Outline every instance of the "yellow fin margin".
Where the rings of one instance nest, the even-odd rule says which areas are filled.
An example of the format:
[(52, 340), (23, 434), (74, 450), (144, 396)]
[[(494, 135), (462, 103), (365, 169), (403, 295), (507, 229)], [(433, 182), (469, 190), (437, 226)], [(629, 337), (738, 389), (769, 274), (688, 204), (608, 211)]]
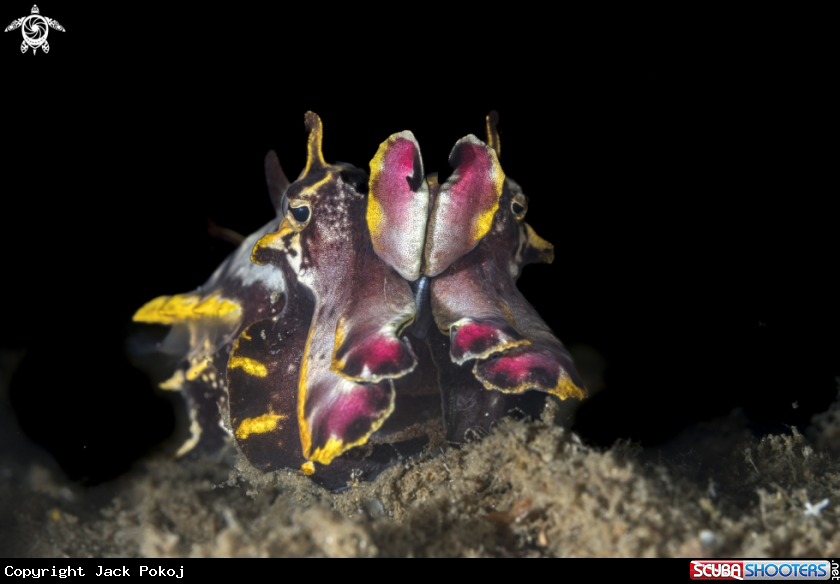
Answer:
[(492, 225), (493, 219), (499, 207), (499, 200), (502, 193), (505, 179), (505, 174), (502, 169), (498, 160), (495, 150), (491, 149), (491, 156), (493, 159), (493, 166), (491, 170), (491, 179), (493, 186), (495, 196), (493, 205), (479, 215), (474, 226), (473, 233), (473, 240), (476, 242), (483, 238), (489, 231)]
[[(576, 385), (566, 371), (563, 371), (556, 385), (552, 388), (538, 390), (554, 395), (563, 400), (571, 398), (576, 399), (583, 399), (587, 397), (587, 390)], [(496, 390), (506, 394), (521, 394), (530, 389), (535, 388), (532, 384), (526, 383), (510, 388), (499, 387), (488, 381), (482, 379), (481, 382), (486, 390)], [(477, 376), (477, 370), (480, 362), (476, 362), (476, 364), (473, 368), (473, 374)]]
[(238, 318), (242, 311), (241, 306), (236, 302), (223, 298), (218, 292), (206, 298), (196, 294), (185, 294), (170, 296), (160, 296), (147, 303), (133, 315), (133, 321), (138, 322), (170, 325), (176, 323), (207, 318), (218, 318), (223, 319)]
[(336, 457), (342, 454), (352, 448), (367, 443), (371, 435), (379, 429), (385, 421), (394, 411), (394, 399), (392, 399), (389, 408), (380, 415), (374, 422), (371, 427), (370, 431), (354, 442), (345, 444), (341, 439), (331, 436), (323, 447), (320, 447), (313, 452), (309, 459), (327, 465)]

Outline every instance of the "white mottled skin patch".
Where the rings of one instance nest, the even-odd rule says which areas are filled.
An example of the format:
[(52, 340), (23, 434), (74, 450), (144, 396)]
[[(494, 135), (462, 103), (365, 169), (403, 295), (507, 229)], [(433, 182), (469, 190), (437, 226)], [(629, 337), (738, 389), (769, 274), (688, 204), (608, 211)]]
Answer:
[(336, 194), (332, 196), (330, 201), (325, 201), (313, 208), (313, 221), (317, 221), (320, 236), (322, 240), (322, 245), (328, 245), (348, 240), (348, 234), (359, 227), (351, 224), (350, 210), (347, 202), (349, 198), (358, 199), (364, 198), (357, 191), (337, 177), (335, 183)]
[(524, 228), (520, 227), (519, 232), (519, 239), (516, 253), (513, 260), (509, 265), (509, 271), (514, 280), (517, 279), (520, 273), (523, 260), (523, 255), (527, 242), (527, 234)]
[(286, 289), (284, 278), (280, 269), (270, 265), (258, 265), (250, 261), (251, 253), (257, 241), (266, 234), (275, 232), (279, 229), (280, 218), (274, 219), (247, 237), (232, 255), (222, 263), (200, 289), (209, 290), (216, 288), (221, 281), (229, 276), (239, 280), (244, 287), (257, 283), (263, 284), (273, 294), (282, 294)]
[(496, 224), (493, 229), (494, 234), (500, 234), (504, 231), (504, 227), (503, 222), (499, 221), (500, 222), (496, 222)]
[(303, 255), (302, 249), (300, 244), (301, 234), (295, 234), (291, 239), (287, 248), (295, 252), (294, 254), (286, 252), (286, 258), (293, 272), (297, 275), (300, 281), (303, 276), (301, 266)]

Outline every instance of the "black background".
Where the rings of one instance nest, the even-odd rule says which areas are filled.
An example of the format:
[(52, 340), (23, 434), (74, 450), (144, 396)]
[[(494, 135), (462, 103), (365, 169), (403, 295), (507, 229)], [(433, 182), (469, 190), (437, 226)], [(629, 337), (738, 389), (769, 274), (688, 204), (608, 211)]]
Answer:
[[(60, 21), (68, 32), (50, 31), (50, 54), (19, 54), (20, 30), (0, 35), (2, 72), (1, 346), (27, 352), (12, 382), (12, 404), (26, 433), (53, 453), (73, 478), (95, 483), (114, 475), (173, 431), (173, 408), (123, 356), (132, 313), (153, 296), (189, 291), (203, 282), (231, 248), (206, 235), (206, 219), (247, 234), (273, 215), (263, 179), (263, 156), (274, 148), (289, 177), (297, 176), (305, 160), (304, 112), (311, 109), (323, 117), (325, 158), (364, 167), (389, 134), (410, 128), (421, 143), (426, 170), (447, 173), (447, 155), (456, 140), (471, 132), (483, 138), (484, 116), (493, 108), (501, 114), (502, 165), (531, 198), (528, 221), (557, 251), (555, 264), (526, 268), (519, 287), (564, 342), (589, 344), (605, 355), (607, 388), (581, 408), (577, 428), (585, 439), (606, 445), (621, 437), (659, 445), (689, 424), (744, 408), (757, 432), (804, 425), (836, 396), (835, 378), (840, 372), (837, 296), (837, 214), (831, 210), (837, 182), (824, 177), (829, 168), (828, 80), (781, 35), (741, 42), (723, 30), (689, 39), (677, 28), (669, 39), (569, 16), (540, 31), (497, 17), (492, 25), (453, 22), (435, 14), (395, 26), (360, 28), (348, 19), (345, 27), (327, 30), (313, 13), (304, 19), (245, 5), (221, 10), (185, 4), (100, 11), (59, 3), (39, 5), (42, 13)], [(7, 21), (28, 14), (29, 4), (5, 4), (1, 17)]]

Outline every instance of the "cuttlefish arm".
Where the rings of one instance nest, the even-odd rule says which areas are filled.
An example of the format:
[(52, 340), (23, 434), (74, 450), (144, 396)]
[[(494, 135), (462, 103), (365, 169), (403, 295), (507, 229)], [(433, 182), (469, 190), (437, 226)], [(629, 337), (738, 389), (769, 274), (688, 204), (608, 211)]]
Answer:
[(340, 315), (336, 328), (335, 350), (330, 370), (349, 380), (363, 382), (377, 382), (387, 378), (399, 378), (413, 370), (417, 361), (410, 344), (401, 333), (413, 322), (417, 309), (407, 280), (416, 280), (420, 274), (423, 244), (429, 205), (429, 187), (425, 179), (419, 146), (411, 132), (405, 131), (391, 136), (381, 144), (370, 164), (371, 171), (368, 183), (368, 197), (365, 217), (371, 240), (358, 253), (362, 260), (357, 266), (350, 296)]
[(451, 176), (441, 185), (428, 220), (425, 244), (423, 273), (431, 278), (440, 274), (456, 260), (470, 251), (489, 233), (502, 191), (505, 177), (495, 151), (471, 134), (457, 142), (450, 153), (449, 164), (454, 170)]
[(308, 475), (316, 472), (315, 462), (326, 465), (354, 446), (362, 445), (393, 410), (394, 392), (391, 380), (362, 385), (342, 378), (329, 371), (328, 351), (332, 340), (316, 322), (320, 316), (312, 301), (301, 294), (292, 297), (283, 315), (251, 325), (238, 339), (228, 364), (228, 381), (231, 399), (231, 424), (244, 454), (255, 467), (267, 470), (282, 468), (298, 469)]
[(515, 319), (505, 299), (507, 290), (503, 289), (493, 282), (494, 270), (483, 261), (480, 252), (455, 263), (443, 274), (431, 280), (430, 286), (432, 314), (439, 330), (450, 337), (450, 355), (453, 362), (459, 365), (473, 359), (485, 359), (495, 353), (530, 343), (529, 339), (518, 329)]
[(431, 278), (431, 310), (438, 328), (451, 338), (451, 359), (459, 365), (469, 360), (486, 358), (494, 353), (527, 343), (527, 338), (516, 328), (515, 321), (504, 299), (506, 291), (498, 289), (483, 241), (490, 232), (502, 192), (505, 177), (494, 150), (471, 135), (458, 141), (450, 154), (450, 163), (455, 171), (440, 188), (430, 215), (424, 252), (424, 273)]
[[(371, 386), (350, 382), (330, 372), (323, 357), (329, 346), (330, 319), (322, 313), (315, 327), (315, 303), (310, 293), (289, 274), (290, 284), (283, 313), (259, 322), (244, 331), (235, 344), (227, 370), (231, 407), (231, 427), (243, 453), (254, 466), (265, 471), (287, 468), (299, 470), (327, 489), (344, 488), (350, 480), (368, 479), (377, 475), (402, 455), (416, 454), (428, 440), (421, 443), (372, 444), (357, 450), (351, 446), (363, 444), (394, 408), (394, 393), (390, 379)], [(283, 265), (284, 261), (278, 251), (262, 249), (259, 254), (263, 260)]]
[(380, 145), (376, 154), (370, 163), (369, 193), (366, 218), (373, 246), (380, 258), (406, 280), (413, 281), (420, 276), (423, 251), (430, 201), (430, 190), (424, 175), (422, 158), (419, 145), (411, 132), (405, 131), (393, 135)]
[[(362, 445), (384, 422), (394, 409), (394, 392), (392, 378), (407, 374), (416, 366), (416, 358), (407, 339), (396, 336), (403, 323), (413, 318), (414, 303), (407, 283), (396, 275), (391, 279), (381, 267), (385, 267), (369, 246), (359, 253), (354, 263), (348, 256), (345, 275), (333, 277), (331, 286), (320, 286), (312, 326), (303, 355), (299, 392), (299, 414), (303, 452), (308, 459), (326, 464), (353, 447)], [(390, 293), (391, 302), (384, 304), (384, 297)]]
[(309, 132), (309, 155), (304, 173), (286, 189), (281, 206), (286, 212), (277, 232), (268, 234), (255, 245), (251, 258), (256, 263), (271, 263), (283, 269), (291, 285), (297, 286), (313, 300), (311, 324), (302, 350), (296, 395), (296, 408), (301, 453), (308, 462), (326, 465), (352, 448), (363, 445), (388, 417), (394, 408), (394, 391), (391, 379), (405, 375), (415, 367), (416, 359), (408, 341), (399, 337), (402, 328), (414, 318), (414, 304), (410, 286), (375, 254), (366, 223), (367, 174), (349, 165), (332, 165), (325, 163), (321, 152), (322, 128), (320, 118), (310, 112), (306, 119)]
[(374, 383), (387, 379), (401, 377), (411, 372), (417, 363), (417, 359), (407, 338), (402, 335), (403, 330), (414, 320), (416, 308), (411, 290), (404, 279), (386, 266), (368, 249), (368, 257), (335, 324), (335, 339), (330, 370), (346, 379), (357, 382)]
[(530, 390), (537, 390), (552, 394), (562, 399), (586, 397), (586, 390), (570, 354), (533, 307), (516, 288), (515, 281), (524, 266), (530, 263), (552, 263), (554, 259), (553, 246), (537, 235), (531, 226), (524, 222), (528, 201), (518, 184), (507, 178), (497, 217), (498, 224), (484, 244), (494, 255), (493, 265), (500, 266), (507, 262), (507, 274), (498, 269), (494, 279), (502, 284), (499, 288), (519, 330), (531, 341), (527, 346), (516, 347), (475, 363), (473, 369), (476, 378), (488, 389), (517, 394)]
[(417, 362), (410, 343), (401, 333), (414, 321), (417, 310), (412, 291), (406, 280), (416, 280), (420, 275), (422, 252), (429, 206), (429, 186), (425, 180), (419, 146), (411, 132), (404, 131), (391, 136), (381, 144), (370, 164), (371, 172), (368, 184), (368, 197), (365, 217), (370, 239), (362, 242), (354, 260), (354, 279), (348, 300), (341, 312), (335, 330), (335, 349), (330, 370), (349, 380), (363, 382), (376, 382), (389, 378), (400, 378), (413, 370)]
[[(573, 363), (571, 356), (558, 340), (547, 330), (543, 330), (543, 338), (538, 341), (533, 341), (526, 347), (518, 347), (484, 361), (477, 362), (473, 368), (474, 376), (488, 389), (496, 390), (506, 393), (521, 393), (531, 390), (543, 391), (564, 399), (570, 398), (583, 399), (587, 395), (585, 387)], [(538, 333), (537, 324), (534, 328), (524, 328), (532, 340)]]

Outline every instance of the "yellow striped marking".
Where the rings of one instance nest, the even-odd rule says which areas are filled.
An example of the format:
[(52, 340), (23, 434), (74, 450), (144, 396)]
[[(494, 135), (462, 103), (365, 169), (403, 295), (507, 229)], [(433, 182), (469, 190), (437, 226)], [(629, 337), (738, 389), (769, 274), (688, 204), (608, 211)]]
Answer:
[(248, 418), (242, 421), (235, 433), (236, 437), (241, 440), (247, 439), (251, 434), (261, 434), (275, 430), (278, 426), (278, 422), (286, 418), (287, 416), (270, 413), (254, 418)]
[(210, 360), (205, 358), (198, 361), (194, 363), (186, 373), (186, 378), (188, 381), (192, 381), (198, 378), (201, 374), (210, 364)]
[(160, 389), (172, 391), (179, 391), (183, 389), (183, 384), (185, 380), (185, 375), (183, 370), (179, 369), (169, 378), (165, 381), (160, 383), (159, 386)]
[(228, 363), (228, 369), (240, 368), (244, 370), (247, 374), (258, 377), (266, 377), (268, 373), (267, 368), (261, 363), (253, 359), (232, 355)]
[[(378, 199), (373, 192), (369, 191), (368, 204), (366, 214), (366, 218), (371, 237), (372, 239), (376, 240), (380, 237), (385, 220), (384, 213)], [(373, 161), (370, 165), (373, 166)]]
[(312, 458), (307, 454), (310, 452), (312, 440), (307, 419), (304, 414), (305, 410), (306, 390), (306, 379), (308, 372), (308, 367), (311, 342), (314, 330), (314, 319), (318, 316), (317, 311), (313, 318), (313, 326), (311, 326), (305, 345), (299, 378), (298, 387), (298, 418), (301, 442), (303, 453), (306, 458)]
[(374, 157), (369, 164), (370, 170), (368, 205), (366, 214), (366, 218), (372, 239), (378, 239), (384, 226), (385, 218), (382, 207), (376, 194), (375, 183), (380, 173), (384, 170), (385, 164), (384, 158), (389, 148), (395, 140), (391, 140), (395, 136), (391, 136), (385, 141), (381, 143)]

